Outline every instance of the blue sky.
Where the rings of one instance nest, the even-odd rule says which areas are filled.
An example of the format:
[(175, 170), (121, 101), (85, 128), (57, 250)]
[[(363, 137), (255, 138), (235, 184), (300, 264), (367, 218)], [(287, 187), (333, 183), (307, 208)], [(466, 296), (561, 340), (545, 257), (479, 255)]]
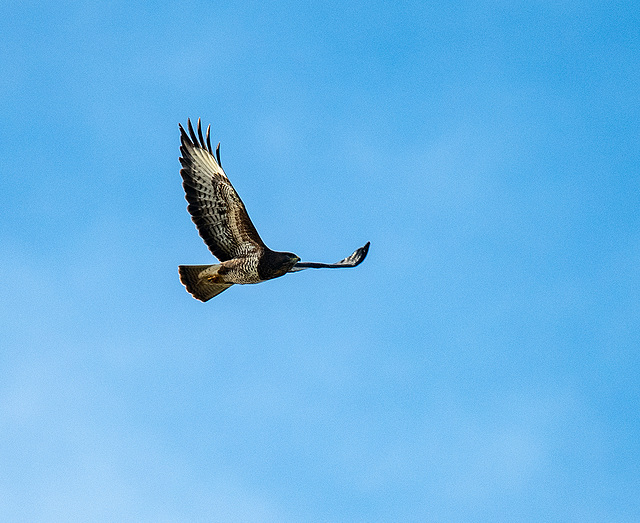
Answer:
[[(0, 206), (0, 519), (16, 521), (637, 521), (640, 517), (640, 96), (640, 11), (630, 2), (538, 2), (180, 2), (22, 2), (0, 7), (0, 110)], [(178, 282), (177, 265), (214, 262), (189, 219), (179, 174), (179, 124), (189, 117), (212, 125), (212, 142), (222, 141), (221, 160), (267, 245), (315, 261), (334, 262), (371, 240), (369, 259), (355, 270), (307, 271), (254, 286), (236, 286), (204, 305), (191, 298)]]

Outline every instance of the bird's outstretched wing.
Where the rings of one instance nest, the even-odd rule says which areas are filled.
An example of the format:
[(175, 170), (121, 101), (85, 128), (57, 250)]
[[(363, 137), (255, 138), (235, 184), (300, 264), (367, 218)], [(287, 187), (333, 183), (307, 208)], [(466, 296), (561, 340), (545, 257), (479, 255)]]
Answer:
[(180, 173), (183, 179), (183, 185), (189, 205), (187, 208), (200, 235), (212, 253), (221, 261), (263, 251), (265, 246), (249, 217), (244, 204), (228, 179), (221, 166), (218, 144), (214, 158), (210, 140), (210, 125), (207, 129), (205, 143), (199, 118), (196, 135), (189, 118), (188, 123), (189, 135), (179, 123), (181, 134), (180, 160), (182, 167)]
[(364, 246), (359, 248), (346, 258), (334, 264), (328, 264), (312, 262), (299, 262), (288, 272), (295, 272), (310, 268), (337, 268), (354, 267), (360, 264), (366, 257), (370, 246), (370, 242), (367, 242)]

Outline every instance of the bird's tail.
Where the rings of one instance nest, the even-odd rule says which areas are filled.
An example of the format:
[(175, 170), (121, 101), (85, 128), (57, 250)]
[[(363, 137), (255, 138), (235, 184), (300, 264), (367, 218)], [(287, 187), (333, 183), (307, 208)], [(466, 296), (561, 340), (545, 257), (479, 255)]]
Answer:
[(232, 285), (232, 283), (215, 283), (215, 277), (221, 265), (197, 265), (193, 266), (179, 265), (180, 282), (185, 286), (187, 291), (195, 298), (201, 301), (205, 302), (224, 291)]

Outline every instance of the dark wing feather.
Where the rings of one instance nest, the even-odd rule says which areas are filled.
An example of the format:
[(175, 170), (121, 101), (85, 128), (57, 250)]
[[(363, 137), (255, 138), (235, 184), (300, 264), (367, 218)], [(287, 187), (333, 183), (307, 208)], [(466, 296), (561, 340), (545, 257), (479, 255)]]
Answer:
[(295, 272), (303, 270), (307, 268), (337, 268), (354, 267), (360, 264), (366, 257), (370, 246), (370, 242), (367, 242), (364, 246), (359, 248), (346, 258), (334, 264), (328, 264), (312, 262), (299, 262), (288, 272)]
[(189, 135), (179, 123), (181, 134), (180, 160), (182, 167), (180, 173), (183, 179), (183, 185), (188, 203), (188, 210), (199, 233), (211, 252), (222, 262), (234, 258), (262, 251), (265, 246), (249, 217), (244, 204), (226, 176), (219, 162), (219, 145), (216, 151), (218, 161), (214, 158), (210, 140), (210, 127), (208, 127), (205, 140), (202, 133), (201, 123), (199, 118), (196, 135), (189, 119), (188, 124)]

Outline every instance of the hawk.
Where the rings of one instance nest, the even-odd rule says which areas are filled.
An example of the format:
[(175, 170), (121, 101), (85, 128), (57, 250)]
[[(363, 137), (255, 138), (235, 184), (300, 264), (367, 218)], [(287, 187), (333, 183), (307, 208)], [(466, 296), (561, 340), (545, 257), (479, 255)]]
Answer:
[(207, 129), (205, 143), (199, 118), (197, 126), (197, 136), (188, 118), (188, 135), (180, 123), (181, 141), (181, 174), (188, 204), (187, 209), (200, 235), (211, 252), (221, 263), (208, 265), (179, 265), (180, 281), (194, 298), (205, 302), (227, 289), (234, 284), (252, 284), (257, 283), (309, 268), (335, 268), (354, 267), (360, 264), (368, 254), (369, 242), (346, 258), (334, 264), (303, 262), (293, 253), (272, 251), (263, 242), (251, 220), (242, 201), (227, 177), (221, 165), (219, 143), (214, 156), (210, 140), (210, 125)]

